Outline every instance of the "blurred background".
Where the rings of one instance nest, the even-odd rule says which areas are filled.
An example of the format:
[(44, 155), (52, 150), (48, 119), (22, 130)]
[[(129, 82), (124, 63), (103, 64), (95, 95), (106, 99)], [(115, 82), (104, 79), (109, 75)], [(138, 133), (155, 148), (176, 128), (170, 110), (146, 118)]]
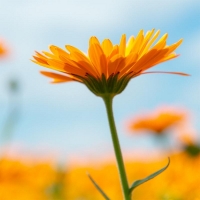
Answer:
[(63, 48), (67, 44), (75, 46), (83, 51), (87, 52), (89, 38), (94, 35), (101, 41), (105, 38), (109, 38), (114, 44), (118, 44), (121, 36), (124, 32), (128, 37), (132, 35), (136, 36), (141, 28), (146, 32), (153, 28), (161, 30), (161, 35), (168, 33), (168, 44), (173, 44), (181, 38), (185, 41), (176, 51), (180, 56), (175, 59), (157, 66), (148, 71), (175, 71), (189, 73), (190, 77), (162, 74), (151, 74), (137, 77), (130, 82), (125, 91), (114, 99), (114, 112), (121, 145), (130, 181), (141, 178), (157, 170), (166, 164), (168, 155), (172, 161), (169, 170), (165, 172), (161, 176), (137, 189), (134, 195), (135, 199), (196, 199), (200, 199), (199, 187), (200, 179), (197, 175), (200, 163), (199, 151), (200, 109), (200, 1), (192, 0), (160, 1), (156, 0), (126, 1), (119, 0), (85, 1), (68, 0), (48, 1), (25, 1), (21, 0), (11, 1), (0, 0), (0, 65), (1, 69), (0, 78), (0, 153), (1, 157), (0, 168), (0, 199), (12, 199), (10, 195), (14, 194), (17, 199), (102, 199), (84, 172), (89, 171), (103, 186), (112, 199), (121, 199), (113, 149), (105, 109), (102, 100), (91, 93), (85, 86), (78, 83), (69, 83), (53, 85), (49, 84), (50, 80), (39, 73), (43, 68), (30, 61), (35, 50), (39, 51), (48, 50), (48, 45), (53, 44)]

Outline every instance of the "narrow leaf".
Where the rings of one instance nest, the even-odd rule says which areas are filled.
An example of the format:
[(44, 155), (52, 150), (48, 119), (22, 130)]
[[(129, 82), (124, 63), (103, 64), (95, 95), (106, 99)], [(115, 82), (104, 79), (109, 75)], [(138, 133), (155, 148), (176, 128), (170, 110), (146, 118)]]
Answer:
[(90, 175), (88, 172), (87, 174), (89, 178), (96, 188), (102, 195), (106, 200), (110, 200), (106, 194), (105, 193), (94, 180)]
[(135, 181), (132, 185), (129, 190), (129, 193), (131, 193), (135, 188), (144, 183), (150, 180), (151, 179), (152, 179), (157, 176), (165, 170), (167, 169), (170, 163), (170, 158), (168, 158), (168, 164), (163, 168), (159, 170), (145, 178), (140, 180)]

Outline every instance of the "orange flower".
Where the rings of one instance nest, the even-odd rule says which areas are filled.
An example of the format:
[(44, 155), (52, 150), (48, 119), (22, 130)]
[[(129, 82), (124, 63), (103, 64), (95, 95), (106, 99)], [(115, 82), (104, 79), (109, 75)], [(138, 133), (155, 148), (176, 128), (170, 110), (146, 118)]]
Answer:
[(0, 58), (5, 56), (6, 54), (7, 56), (8, 51), (3, 41), (1, 39), (0, 41)]
[[(104, 39), (102, 43), (94, 36), (90, 38), (89, 44), (88, 55), (85, 54), (78, 49), (69, 45), (65, 45), (67, 51), (51, 44), (49, 48), (51, 52), (42, 51), (43, 54), (36, 52), (33, 62), (48, 68), (61, 72), (61, 74), (43, 71), (40, 73), (53, 79), (53, 83), (58, 83), (72, 81), (77, 81), (85, 84), (92, 92), (98, 96), (102, 96), (107, 93), (111, 94), (114, 96), (122, 92), (130, 80), (131, 79), (142, 74), (153, 72), (144, 72), (148, 69), (158, 64), (177, 57), (177, 54), (173, 51), (182, 43), (182, 39), (175, 43), (169, 46), (166, 45), (168, 34), (164, 34), (154, 46), (153, 44), (161, 32), (157, 31), (154, 35), (154, 29), (150, 31), (148, 31), (145, 36), (142, 29), (135, 38), (133, 35), (126, 44), (126, 34), (122, 35), (119, 45), (113, 45), (109, 39)], [(163, 72), (168, 73), (183, 75), (187, 75), (186, 74), (175, 72)]]
[(185, 116), (183, 113), (175, 111), (176, 110), (171, 110), (164, 108), (166, 109), (161, 108), (150, 114), (146, 116), (139, 117), (134, 120), (130, 123), (130, 129), (134, 131), (138, 131), (143, 130), (151, 131), (156, 134), (160, 134), (164, 133), (165, 130), (183, 120)]

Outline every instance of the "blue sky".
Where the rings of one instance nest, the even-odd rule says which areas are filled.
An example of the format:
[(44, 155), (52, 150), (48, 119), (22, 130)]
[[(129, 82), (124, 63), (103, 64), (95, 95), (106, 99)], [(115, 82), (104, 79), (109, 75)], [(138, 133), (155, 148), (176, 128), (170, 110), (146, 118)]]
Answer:
[(167, 71), (179, 71), (191, 74), (191, 78), (172, 75), (156, 74), (141, 76), (131, 81), (124, 92), (114, 99), (114, 111), (120, 139), (124, 153), (134, 152), (140, 149), (153, 150), (154, 144), (149, 136), (131, 136), (124, 125), (128, 118), (146, 110), (152, 110), (163, 104), (181, 107), (189, 110), (194, 119), (192, 123), (196, 129), (200, 130), (199, 120), (200, 114), (200, 4), (198, 0), (155, 1), (145, 0), (137, 1), (133, 0), (127, 1), (118, 0), (114, 1), (109, 0), (93, 1), (89, 0), (85, 1), (60, 0), (56, 1), (43, 0), (25, 1), (21, 0), (11, 1), (0, 0), (1, 9), (0, 18), (0, 36), (6, 40), (11, 50), (10, 58), (1, 62), (0, 92), (1, 96), (0, 103), (1, 112), (0, 117), (2, 126), (8, 110), (8, 95), (5, 88), (5, 84), (10, 78), (15, 77), (20, 81), (21, 88), (22, 110), (21, 118), (15, 130), (10, 147), (14, 151), (20, 154), (53, 155), (60, 159), (70, 159), (76, 157), (89, 160), (108, 152), (112, 155), (112, 148), (109, 130), (103, 101), (94, 95), (83, 85), (76, 83), (70, 83), (55, 85), (49, 84), (49, 79), (42, 76), (38, 73), (42, 68), (34, 64), (30, 60), (35, 51), (47, 50), (50, 43), (64, 48), (65, 43), (78, 47), (87, 53), (89, 36), (95, 35), (101, 40), (109, 37), (114, 43), (118, 43), (121, 36), (124, 32), (128, 37), (132, 35), (136, 35), (141, 28), (147, 31), (153, 28), (161, 30), (161, 34), (168, 33), (168, 44), (171, 44), (184, 37), (184, 43), (175, 51), (180, 54), (178, 58), (154, 67), (150, 71), (160, 70)]

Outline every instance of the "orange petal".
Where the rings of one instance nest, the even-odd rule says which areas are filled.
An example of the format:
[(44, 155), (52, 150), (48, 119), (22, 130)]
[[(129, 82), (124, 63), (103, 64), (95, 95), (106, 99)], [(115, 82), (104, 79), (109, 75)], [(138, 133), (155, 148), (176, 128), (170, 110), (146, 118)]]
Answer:
[(37, 57), (44, 59), (47, 59), (45, 56), (40, 53), (36, 51), (35, 52)]
[(175, 54), (177, 53), (172, 53), (172, 54), (165, 56), (156, 62), (155, 62), (153, 66), (161, 63), (175, 58), (179, 56), (180, 55)]
[(133, 72), (141, 71), (145, 64), (147, 63), (158, 54), (158, 51), (154, 49), (152, 50), (151, 50), (146, 54), (139, 59), (133, 67), (131, 67), (130, 71), (135, 71)]
[(103, 74), (107, 76), (107, 61), (102, 49), (101, 46), (96, 43), (97, 44), (94, 44), (90, 45), (88, 52), (91, 62), (97, 70), (99, 74), (100, 78), (102, 74)]
[(123, 65), (121, 69), (119, 69), (120, 73), (119, 78), (123, 76), (125, 74), (130, 71), (131, 67), (135, 64), (138, 57), (139, 56), (135, 53), (132, 53), (124, 59), (124, 67)]
[(78, 68), (78, 67), (75, 62), (74, 62), (70, 60), (69, 59), (68, 63), (64, 63), (60, 61), (51, 59), (50, 58), (47, 62), (49, 63), (48, 69), (49, 68), (62, 72), (64, 72), (70, 74), (74, 74), (84, 77), (86, 73), (83, 69)]
[[(144, 65), (139, 68), (142, 70), (142, 71), (147, 69), (153, 66), (157, 63), (164, 58), (167, 52), (167, 49), (164, 49), (157, 51), (156, 56), (155, 54), (152, 58), (148, 58), (150, 59), (146, 61), (146, 63), (142, 64)], [(153, 48), (152, 50), (154, 50)]]
[(41, 66), (47, 67), (48, 69), (49, 65), (48, 64), (44, 64), (42, 63), (31, 59), (31, 61)]
[(48, 59), (47, 62), (49, 64), (49, 68), (57, 70), (63, 72), (67, 72), (64, 70), (65, 64), (64, 63), (58, 60), (50, 59)]
[(119, 46), (117, 45), (115, 45), (112, 50), (110, 54), (109, 59), (110, 59), (116, 55), (120, 54), (119, 53)]
[(117, 70), (118, 66), (120, 66), (124, 65), (124, 58), (120, 55), (116, 55), (112, 57), (112, 58), (108, 63), (108, 76), (109, 76), (114, 73), (114, 74), (118, 72)]
[(75, 74), (83, 77), (86, 75), (87, 71), (86, 71), (82, 68), (74, 61), (69, 58), (65, 58), (60, 55), (61, 60), (50, 59), (47, 61), (48, 63), (51, 67), (48, 68), (54, 69), (59, 71), (64, 72), (71, 74)]
[(179, 41), (173, 44), (168, 47), (165, 48), (169, 50), (168, 51), (167, 53), (169, 54), (175, 50), (177, 48), (179, 47), (177, 46), (181, 46), (180, 45), (183, 41), (183, 39), (180, 39)]
[(68, 45), (66, 45), (66, 49), (70, 52), (70, 59), (71, 59), (76, 62), (79, 67), (84, 69), (86, 72), (87, 73), (88, 73), (94, 76), (95, 78), (97, 73), (97, 72), (95, 68), (93, 66), (90, 61), (83, 52), (82, 52), (78, 49), (72, 46)]
[(167, 33), (163, 35), (159, 40), (152, 48), (153, 49), (159, 50), (164, 48), (166, 45), (166, 39), (167, 41), (168, 34)]
[(39, 72), (45, 76), (52, 78), (53, 78), (52, 84), (53, 83), (57, 83), (66, 82), (73, 81), (77, 80), (77, 79), (71, 76), (70, 78), (70, 76), (66, 76), (59, 74), (51, 72), (43, 71), (41, 71)]
[(86, 71), (74, 61), (71, 60), (67, 63), (65, 63), (65, 67), (64, 68), (68, 74), (72, 74), (80, 76), (85, 77), (85, 76), (87, 72), (88, 71)]
[(47, 63), (46, 59), (40, 58), (36, 56), (33, 56), (33, 57), (35, 60), (36, 61), (32, 60), (33, 62), (37, 61), (35, 62), (39, 63), (43, 64), (48, 65), (48, 61)]

